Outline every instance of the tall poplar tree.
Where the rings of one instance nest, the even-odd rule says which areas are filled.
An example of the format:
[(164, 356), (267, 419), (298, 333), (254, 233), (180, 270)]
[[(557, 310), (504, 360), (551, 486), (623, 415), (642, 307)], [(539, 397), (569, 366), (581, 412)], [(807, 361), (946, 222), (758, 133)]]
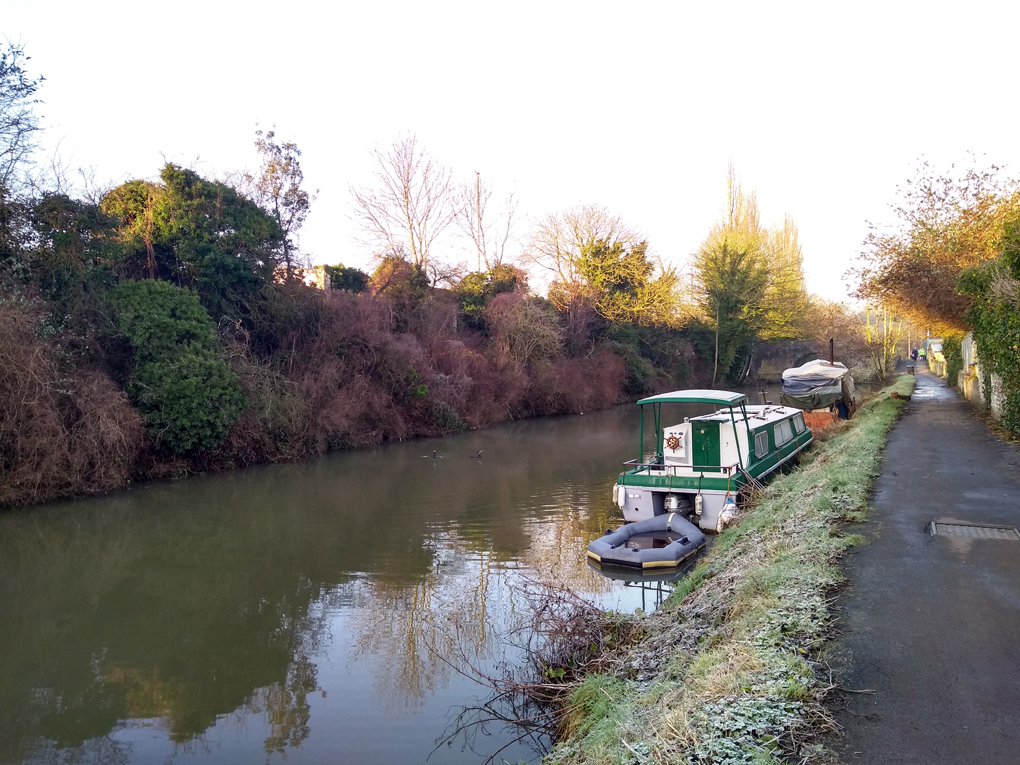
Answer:
[(756, 340), (798, 337), (809, 303), (803, 279), (802, 254), (795, 225), (788, 215), (781, 226), (770, 231), (763, 226), (755, 194), (744, 192), (731, 165), (727, 177), (727, 197), (721, 221), (713, 227), (694, 259), (695, 293), (706, 326), (713, 335), (713, 381), (739, 374), (739, 361), (747, 358)]
[(786, 215), (782, 225), (773, 228), (765, 238), (766, 259), (768, 264), (768, 281), (763, 302), (764, 320), (760, 337), (767, 340), (794, 339), (803, 336), (805, 319), (810, 303), (803, 272), (803, 256), (798, 237), (798, 230), (790, 215)]
[(763, 308), (768, 280), (767, 264), (759, 240), (747, 232), (722, 229), (713, 232), (700, 247), (694, 259), (695, 272), (699, 287), (697, 298), (706, 325), (711, 329), (714, 336), (713, 371), (713, 387), (718, 380), (732, 375), (737, 361), (748, 353), (762, 326), (764, 313)]

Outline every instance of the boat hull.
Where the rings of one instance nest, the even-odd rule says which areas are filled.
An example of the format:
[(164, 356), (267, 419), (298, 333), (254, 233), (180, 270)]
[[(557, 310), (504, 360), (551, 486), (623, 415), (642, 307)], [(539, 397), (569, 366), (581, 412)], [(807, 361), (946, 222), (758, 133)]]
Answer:
[(670, 513), (670, 509), (666, 504), (671, 494), (678, 498), (679, 511), (696, 521), (702, 530), (717, 532), (722, 530), (727, 501), (736, 498), (751, 480), (762, 482), (785, 465), (794, 462), (800, 453), (809, 448), (813, 441), (811, 430), (806, 430), (782, 449), (757, 462), (749, 471), (739, 472), (731, 468), (720, 468), (726, 475), (706, 473), (692, 475), (691, 471), (668, 465), (656, 465), (626, 472), (619, 476), (614, 498), (627, 522), (638, 522)]

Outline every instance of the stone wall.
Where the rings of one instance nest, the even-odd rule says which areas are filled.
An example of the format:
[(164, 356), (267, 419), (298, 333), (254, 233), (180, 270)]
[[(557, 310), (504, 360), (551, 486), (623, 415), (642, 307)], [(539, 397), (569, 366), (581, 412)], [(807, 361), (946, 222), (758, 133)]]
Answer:
[(748, 376), (751, 383), (781, 381), (783, 371), (815, 358), (828, 359), (828, 343), (813, 341), (780, 341), (778, 342), (759, 342), (753, 352)]
[(986, 400), (986, 393), (982, 381), (984, 376), (978, 352), (978, 348), (973, 339), (972, 333), (968, 333), (964, 338), (961, 344), (962, 368), (957, 377), (956, 386), (963, 396), (979, 407), (988, 409), (994, 419), (1001, 420), (1004, 397), (1003, 387), (1001, 378), (994, 373), (990, 375), (990, 400)]

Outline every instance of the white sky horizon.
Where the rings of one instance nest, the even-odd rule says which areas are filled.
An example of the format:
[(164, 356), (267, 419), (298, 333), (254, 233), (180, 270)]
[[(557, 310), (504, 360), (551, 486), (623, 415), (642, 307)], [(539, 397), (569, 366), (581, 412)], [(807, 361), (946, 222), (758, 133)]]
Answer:
[(940, 170), (966, 164), (971, 151), (983, 166), (1020, 167), (1020, 143), (1013, 138), (1011, 38), (1020, 9), (977, 2), (962, 9), (915, 3), (733, 3), (715, 6), (687, 3), (521, 2), (505, 6), (455, 0), (320, 4), (181, 0), (169, 6), (102, 0), (89, 3), (0, 0), (0, 33), (26, 47), (30, 75), (45, 75), (38, 112), (46, 129), (40, 160), (57, 150), (69, 165), (94, 169), (101, 183), (156, 177), (164, 161), (175, 161), (212, 178), (259, 165), (253, 142), (256, 125), (300, 146), (307, 190), (320, 189), (300, 241), (314, 261), (371, 269), (371, 249), (357, 242), (348, 188), (372, 184), (373, 151), (411, 133), (432, 157), (469, 183), (477, 170), (498, 196), (514, 190), (522, 213), (532, 219), (587, 203), (603, 206), (646, 236), (653, 254), (682, 269), (721, 214), (729, 162), (745, 190), (756, 192), (765, 225), (776, 225), (789, 213), (800, 230), (808, 291), (830, 300), (848, 300), (844, 274), (860, 251), (870, 221), (889, 222), (896, 189), (910, 180), (921, 157)]

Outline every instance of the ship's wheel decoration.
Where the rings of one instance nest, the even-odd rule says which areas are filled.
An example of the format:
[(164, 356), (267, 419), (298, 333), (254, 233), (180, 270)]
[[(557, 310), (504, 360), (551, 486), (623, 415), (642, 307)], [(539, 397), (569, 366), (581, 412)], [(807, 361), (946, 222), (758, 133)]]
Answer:
[(679, 448), (680, 444), (680, 439), (675, 435), (670, 435), (666, 440), (666, 446), (675, 452)]

